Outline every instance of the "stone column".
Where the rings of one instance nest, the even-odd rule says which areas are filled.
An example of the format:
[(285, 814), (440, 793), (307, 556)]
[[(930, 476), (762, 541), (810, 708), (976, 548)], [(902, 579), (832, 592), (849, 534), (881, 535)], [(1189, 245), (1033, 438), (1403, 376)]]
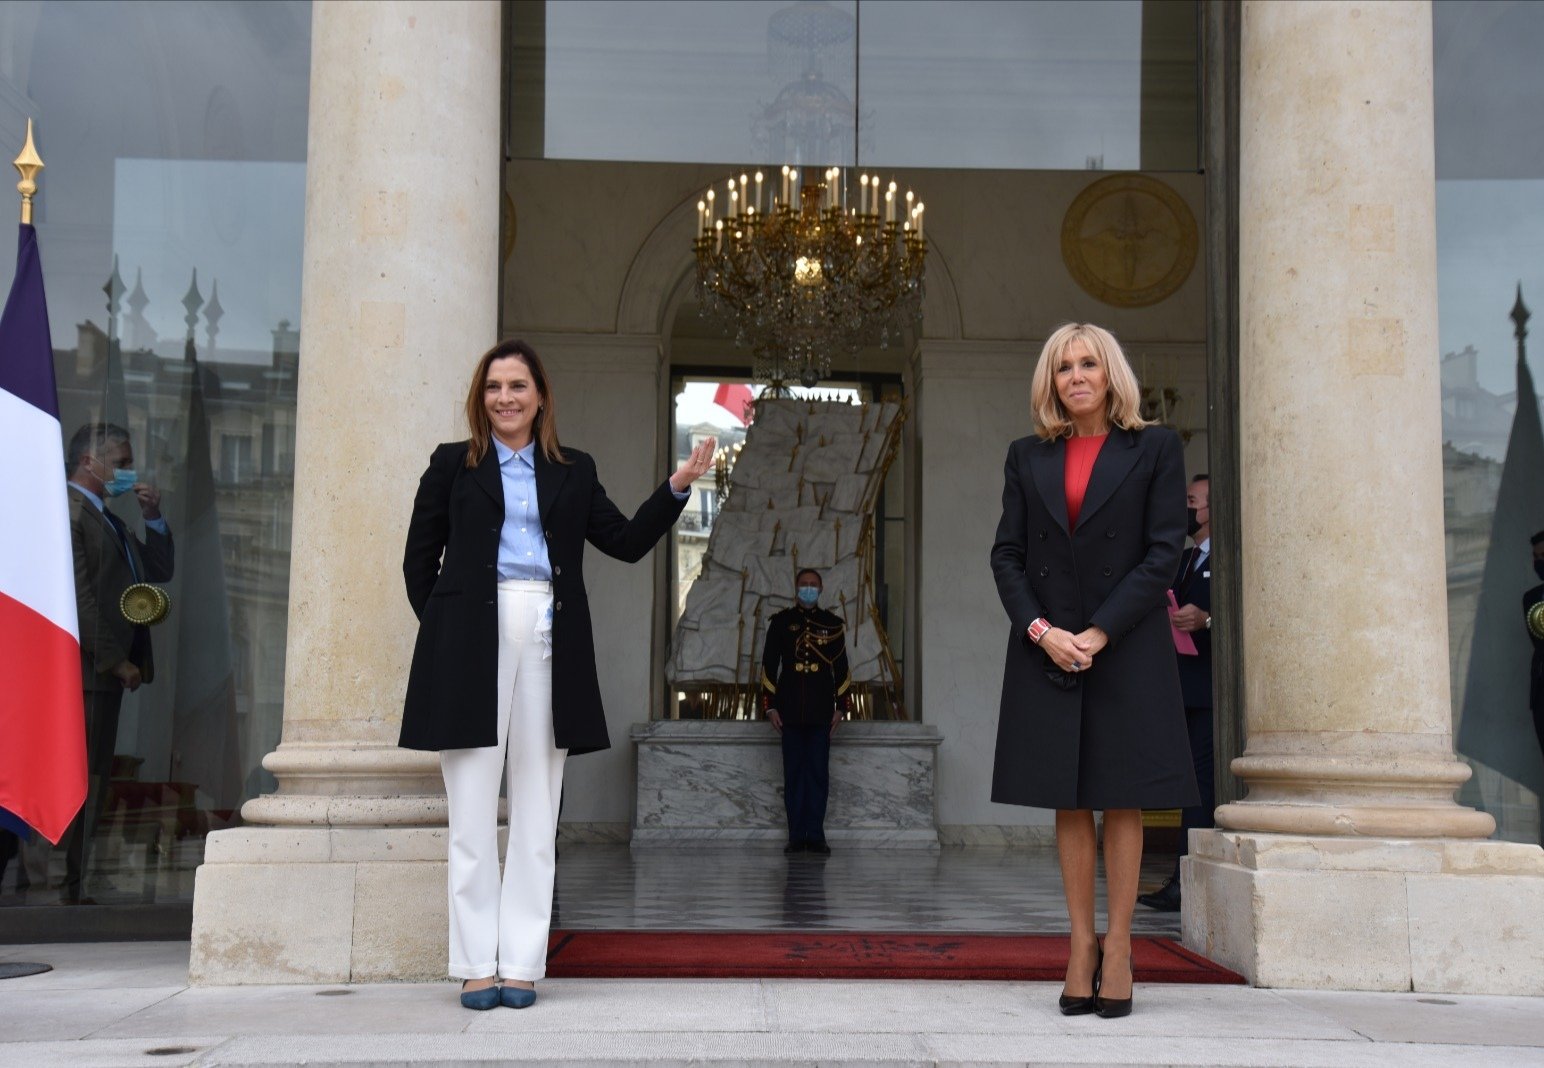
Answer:
[(245, 828), (211, 834), (196, 885), (191, 973), (195, 983), (315, 982), (444, 975), (444, 797), (436, 755), (395, 748), (404, 683), (416, 625), (402, 589), (401, 554), (411, 495), (433, 444), (466, 435), (461, 409), (472, 362), (496, 338), (500, 173), (500, 5), (492, 0), (334, 0), (313, 7), (297, 452), (283, 740), (263, 763), (279, 780), (278, 790), (244, 805)]
[(1538, 993), (1544, 988), (1541, 936), (1507, 930), (1512, 920), (1535, 933), (1544, 897), (1544, 868), (1538, 848), (1480, 841), (1496, 829), (1491, 816), (1456, 805), (1452, 793), (1471, 773), (1452, 751), (1447, 647), (1436, 276), (1431, 12), (1428, 3), (1244, 3), (1242, 28), (1240, 171), (1240, 407), (1247, 749), (1232, 765), (1249, 794), (1217, 811), (1218, 831), (1197, 833), (1184, 884), (1186, 942), (1265, 985)]

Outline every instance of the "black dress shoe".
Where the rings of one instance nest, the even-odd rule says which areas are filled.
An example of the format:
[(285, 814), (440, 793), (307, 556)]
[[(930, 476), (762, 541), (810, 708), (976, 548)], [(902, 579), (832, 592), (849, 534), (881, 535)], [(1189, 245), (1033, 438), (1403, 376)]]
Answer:
[(1162, 912), (1181, 912), (1181, 888), (1178, 879), (1170, 879), (1158, 890), (1145, 894), (1139, 895), (1137, 899), (1138, 903), (1151, 909)]
[(1101, 996), (1097, 996), (1093, 999), (1095, 1003), (1094, 1012), (1099, 1017), (1108, 1019), (1124, 1017), (1130, 1015), (1132, 1010), (1133, 999), (1129, 997), (1125, 999), (1109, 999)]
[[(1130, 995), (1124, 999), (1115, 999), (1107, 998), (1099, 994), (1096, 986), (1094, 1013), (1101, 1018), (1110, 1019), (1128, 1016), (1132, 1013), (1133, 999)], [(1133, 994), (1134, 992), (1134, 972), (1133, 974)]]
[(825, 856), (830, 856), (832, 851), (830, 847), (824, 840), (807, 843), (806, 847), (809, 852)]
[(791, 841), (783, 848), (783, 853), (791, 855), (803, 852), (807, 850), (807, 844), (802, 841)]
[(1090, 1014), (1097, 1011), (1098, 993), (1102, 969), (1102, 946), (1092, 981), (1093, 994), (1085, 997), (1068, 996), (1064, 993), (1059, 996), (1058, 1005), (1060, 1013), (1066, 1016)]

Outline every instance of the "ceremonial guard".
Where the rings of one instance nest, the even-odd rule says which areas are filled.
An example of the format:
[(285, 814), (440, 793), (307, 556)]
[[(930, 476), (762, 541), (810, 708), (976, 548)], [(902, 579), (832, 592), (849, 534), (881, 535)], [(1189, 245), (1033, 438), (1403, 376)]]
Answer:
[(801, 569), (796, 578), (798, 604), (771, 617), (767, 634), (762, 671), (763, 707), (769, 720), (781, 735), (789, 840), (784, 853), (810, 852), (829, 855), (823, 827), (828, 800), (830, 739), (842, 714), (850, 708), (851, 678), (846, 650), (844, 622), (836, 615), (817, 606), (824, 583), (815, 569)]

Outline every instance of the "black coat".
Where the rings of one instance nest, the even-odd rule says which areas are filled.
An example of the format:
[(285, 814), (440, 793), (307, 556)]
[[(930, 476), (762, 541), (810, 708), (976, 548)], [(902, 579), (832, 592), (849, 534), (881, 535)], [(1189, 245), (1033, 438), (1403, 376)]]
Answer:
[[(1197, 648), (1197, 655), (1177, 655), (1183, 702), (1186, 708), (1209, 709), (1213, 708), (1213, 691), (1211, 633), (1205, 628), (1189, 633)], [(1173, 587), (1178, 605), (1193, 605), (1210, 614), (1210, 582), (1211, 556), (1209, 552), (1200, 562), (1199, 569), (1187, 577), (1188, 565), (1197, 549), (1193, 547), (1183, 554)]]
[[(1184, 469), (1180, 440), (1170, 429), (1154, 427), (1134, 432), (1113, 429), (1094, 465), (1075, 533), (1069, 533), (1064, 485), (1065, 442), (1023, 438), (1008, 447), (1002, 515), (990, 558), (997, 586), (1010, 620), (992, 787), (994, 802), (1060, 809), (1168, 808), (1199, 804), (1167, 610), (1167, 591), (1176, 571), (1186, 526)], [(1046, 675), (1047, 655), (1027, 638), (1028, 624), (1039, 617), (1074, 634), (1093, 624), (1107, 632), (1110, 641), (1068, 691), (1060, 688)]]
[[(411, 749), (436, 751), (496, 745), (498, 636), (496, 564), (505, 506), (496, 450), (491, 446), (476, 469), (466, 468), (467, 441), (437, 446), (419, 485), (408, 530), (403, 566), (408, 599), (420, 622), (407, 687), (399, 745)], [(599, 482), (591, 456), (565, 447), (568, 464), (553, 464), (535, 450), (537, 497), (553, 576), (552, 703), (556, 746), (575, 755), (610, 747), (596, 667), (589, 607), (583, 577), (584, 542), (629, 563), (642, 559), (671, 526), (685, 506), (663, 482), (629, 520), (611, 502)]]

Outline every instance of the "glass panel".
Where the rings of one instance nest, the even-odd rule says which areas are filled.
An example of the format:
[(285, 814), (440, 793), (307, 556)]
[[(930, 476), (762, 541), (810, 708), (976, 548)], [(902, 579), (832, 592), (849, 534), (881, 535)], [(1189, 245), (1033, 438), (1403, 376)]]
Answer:
[(1530, 544), (1544, 528), (1544, 442), (1540, 441), (1537, 388), (1540, 348), (1516, 337), (1515, 303), (1544, 304), (1544, 140), (1528, 134), (1519, 117), (1544, 115), (1544, 83), (1537, 75), (1537, 57), (1544, 48), (1544, 6), (1522, 3), (1438, 2), (1434, 12), (1439, 297), (1451, 676), (1457, 745), (1476, 770), (1460, 798), (1495, 815), (1502, 839), (1540, 841), (1539, 793), (1544, 792), (1544, 625), (1531, 640), (1524, 609), (1544, 595), (1534, 561), (1544, 558), (1544, 544)]
[[(0, 145), (15, 153), (30, 115), (44, 162), (37, 216), (66, 442), (60, 448), (78, 518), (75, 541), (101, 596), (81, 611), (82, 642), (92, 650), (128, 649), (115, 664), (93, 659), (86, 666), (91, 795), (61, 849), (33, 839), (0, 866), (0, 904), (186, 904), (207, 832), (238, 823), (241, 803), (273, 784), (258, 762), (277, 745), (282, 707), (292, 485), (311, 9), (301, 0), (201, 3), (44, 3), (0, 7)], [(88, 491), (101, 491), (105, 469), (122, 463), (159, 492), (158, 505), (127, 492), (105, 505), (138, 543), (129, 561)], [(120, 560), (139, 578), (165, 588), (172, 607), (163, 622), (135, 629), (121, 617), (116, 595), (127, 582)], [(14, 264), (8, 250), (0, 258), (0, 285), (9, 286)], [(167, 524), (173, 559), (167, 557), (156, 519)], [(128, 690), (129, 664), (144, 682)], [(0, 858), (19, 845), (0, 842)]]
[(712, 5), (674, 0), (587, 2), (520, 0), (511, 6), (511, 152), (515, 157), (690, 162), (790, 162), (805, 166), (846, 165), (1008, 169), (1195, 169), (1198, 165), (1197, 10), (1190, 0), (1112, 0), (1103, 3), (1049, 2), (866, 0), (790, 4), (771, 0)]
[(945, 4), (866, 0), (861, 4), (860, 111), (862, 160), (879, 166), (974, 167), (1005, 169), (1195, 169), (1197, 165), (1196, 5), (1182, 2), (1002, 3), (995, 0), (954, 0)]
[[(772, 159), (817, 163), (852, 162), (854, 2), (790, 5), (773, 0), (705, 4), (686, 0), (554, 2), (514, 5), (511, 32), (514, 57), (512, 151), (515, 156), (577, 159), (697, 162)], [(544, 116), (539, 128), (530, 118), (534, 113)], [(798, 154), (801, 142), (810, 159)]]
[[(747, 399), (759, 397), (766, 386), (743, 377), (721, 376), (712, 379), (692, 376), (676, 379), (673, 431), (678, 464), (707, 435), (717, 436), (724, 480), (731, 476), (747, 431), (739, 416)], [(905, 593), (904, 586), (904, 451), (892, 461), (876, 502), (874, 520), (874, 597), (899, 677), (904, 678), (903, 650)], [(701, 574), (707, 546), (726, 486), (716, 471), (704, 477), (694, 489), (694, 497), (673, 532), (672, 570), (674, 590), (669, 619), (672, 629), (683, 614), (692, 584)], [(684, 692), (675, 689), (670, 695), (667, 714), (673, 718), (750, 718), (750, 709), (732, 693)], [(813, 389), (790, 387), (791, 395), (852, 403), (860, 399), (902, 402), (899, 382), (862, 383), (836, 378)], [(906, 719), (904, 711), (881, 687), (859, 687), (855, 692), (856, 718)]]

